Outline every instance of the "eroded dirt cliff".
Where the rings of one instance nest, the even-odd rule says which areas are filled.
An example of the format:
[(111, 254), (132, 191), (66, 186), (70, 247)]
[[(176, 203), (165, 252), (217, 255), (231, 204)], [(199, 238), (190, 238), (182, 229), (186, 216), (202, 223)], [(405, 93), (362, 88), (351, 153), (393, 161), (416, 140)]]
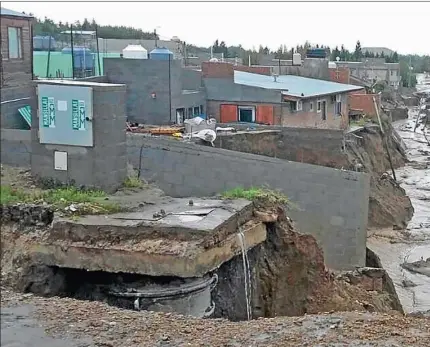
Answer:
[[(384, 139), (379, 127), (367, 127), (347, 136), (346, 141), (346, 152), (352, 167), (356, 168), (360, 166), (362, 171), (368, 172), (371, 176), (371, 185), (369, 201), (369, 228), (375, 228), (391, 227), (402, 229), (406, 227), (407, 223), (412, 217), (414, 211), (410, 200), (405, 191), (387, 172), (391, 173), (391, 169), (387, 151), (384, 145)], [(399, 138), (389, 121), (385, 118), (383, 125), (387, 142), (387, 146), (390, 153), (394, 169), (404, 166), (407, 160)]]
[[(296, 232), (292, 223), (279, 208), (276, 212), (270, 212), (270, 216), (276, 215), (277, 219), (267, 223), (268, 235), (266, 242), (250, 250), (248, 254), (251, 271), (251, 302), (253, 317), (293, 316), (319, 312), (365, 310), (371, 311), (388, 312), (395, 310), (402, 311), (396, 293), (391, 289), (390, 280), (383, 269), (375, 269), (374, 273), (363, 271), (338, 274), (331, 272), (325, 267), (323, 254), (314, 237)], [(216, 307), (215, 316), (220, 317), (228, 317), (234, 320), (241, 320), (246, 319), (246, 302), (243, 260), (240, 256), (221, 266), (218, 272), (219, 283), (214, 292)]]

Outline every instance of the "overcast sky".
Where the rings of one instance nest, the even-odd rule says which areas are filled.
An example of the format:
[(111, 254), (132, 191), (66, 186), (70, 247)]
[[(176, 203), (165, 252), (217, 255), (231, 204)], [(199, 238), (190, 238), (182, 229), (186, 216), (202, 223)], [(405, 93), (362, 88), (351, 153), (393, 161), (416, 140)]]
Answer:
[(391, 3), (375, 2), (371, 3), (359, 2), (322, 2), (304, 3), (234, 2), (185, 2), (173, 1), (168, 3), (154, 2), (65, 2), (61, 1), (49, 2), (32, 1), (28, 2), (12, 2), (2, 1), (2, 6), (17, 11), (31, 12), (37, 17), (49, 17), (56, 21), (71, 22), (85, 18), (95, 19), (98, 24), (122, 25), (131, 26), (152, 32), (156, 27), (162, 39), (169, 39), (173, 36), (177, 36), (182, 40), (199, 46), (210, 46), (216, 39), (223, 40), (229, 45), (241, 45), (246, 48), (257, 47), (261, 44), (275, 50), (283, 43), (289, 47), (309, 41), (314, 44), (319, 43), (332, 47), (343, 44), (350, 50), (354, 49), (356, 41), (360, 40), (363, 47), (386, 47), (402, 53), (430, 54), (430, 2), (413, 2)]

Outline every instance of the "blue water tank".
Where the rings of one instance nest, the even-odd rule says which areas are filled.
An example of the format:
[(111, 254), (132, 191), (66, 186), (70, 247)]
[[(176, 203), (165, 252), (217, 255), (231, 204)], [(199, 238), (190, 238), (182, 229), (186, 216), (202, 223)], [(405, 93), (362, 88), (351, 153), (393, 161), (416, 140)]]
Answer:
[(35, 36), (33, 39), (33, 49), (37, 51), (42, 51), (49, 50), (49, 46), (51, 50), (55, 50), (56, 44), (55, 40), (52, 36), (51, 38), (51, 42), (49, 42), (50, 36)]
[(149, 58), (153, 60), (173, 60), (173, 53), (169, 50), (165, 48), (156, 48), (149, 53)]
[[(75, 69), (84, 69), (88, 70), (93, 69), (94, 65), (94, 57), (90, 49), (89, 49), (85, 47), (74, 47), (73, 50), (74, 65)], [(72, 50), (71, 47), (66, 47), (62, 49), (62, 54), (72, 54)]]
[(306, 52), (306, 57), (309, 58), (326, 58), (327, 54), (326, 49), (322, 48), (315, 48), (313, 49), (308, 49)]

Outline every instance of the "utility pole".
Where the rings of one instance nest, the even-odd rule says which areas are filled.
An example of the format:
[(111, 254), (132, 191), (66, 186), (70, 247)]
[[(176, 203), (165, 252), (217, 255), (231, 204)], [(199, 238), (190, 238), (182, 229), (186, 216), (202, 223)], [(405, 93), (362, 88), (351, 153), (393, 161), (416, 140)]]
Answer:
[(156, 29), (154, 29), (154, 34), (155, 44), (155, 48), (158, 48), (157, 40), (157, 36)]
[(408, 71), (409, 69), (408, 83), (408, 87), (411, 88), (411, 77), (412, 71), (411, 60), (411, 56), (409, 56), (409, 64)]

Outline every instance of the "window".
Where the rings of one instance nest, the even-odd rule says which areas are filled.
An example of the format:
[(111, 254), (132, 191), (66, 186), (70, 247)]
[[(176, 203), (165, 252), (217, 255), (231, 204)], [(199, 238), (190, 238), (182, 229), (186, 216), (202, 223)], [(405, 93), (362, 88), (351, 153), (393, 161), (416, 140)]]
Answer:
[(392, 70), (390, 70), (390, 75), (393, 76), (394, 71)]
[(192, 118), (193, 114), (193, 108), (191, 107), (189, 107), (187, 111), (187, 116), (188, 118)]
[(321, 101), (318, 101), (317, 104), (317, 112), (321, 112)]
[(8, 27), (8, 40), (9, 58), (12, 59), (20, 59), (23, 57), (22, 54), (22, 28), (14, 27)]
[(341, 100), (342, 102), (341, 94), (337, 94), (336, 97), (335, 111), (335, 115), (341, 115), (342, 109), (342, 104)]
[(200, 105), (200, 114), (204, 114), (204, 109), (203, 105)]
[(300, 101), (291, 101), (290, 103), (291, 107), (291, 111), (294, 112), (298, 111), (302, 111), (303, 107), (303, 105), (302, 101), (298, 100)]
[(251, 123), (255, 122), (255, 107), (251, 106), (239, 106), (238, 108), (239, 118), (239, 122), (246, 122)]
[(311, 112), (314, 111), (313, 102), (310, 102), (310, 110)]
[(198, 116), (200, 113), (200, 107), (194, 107), (194, 111), (193, 115), (196, 116)]

